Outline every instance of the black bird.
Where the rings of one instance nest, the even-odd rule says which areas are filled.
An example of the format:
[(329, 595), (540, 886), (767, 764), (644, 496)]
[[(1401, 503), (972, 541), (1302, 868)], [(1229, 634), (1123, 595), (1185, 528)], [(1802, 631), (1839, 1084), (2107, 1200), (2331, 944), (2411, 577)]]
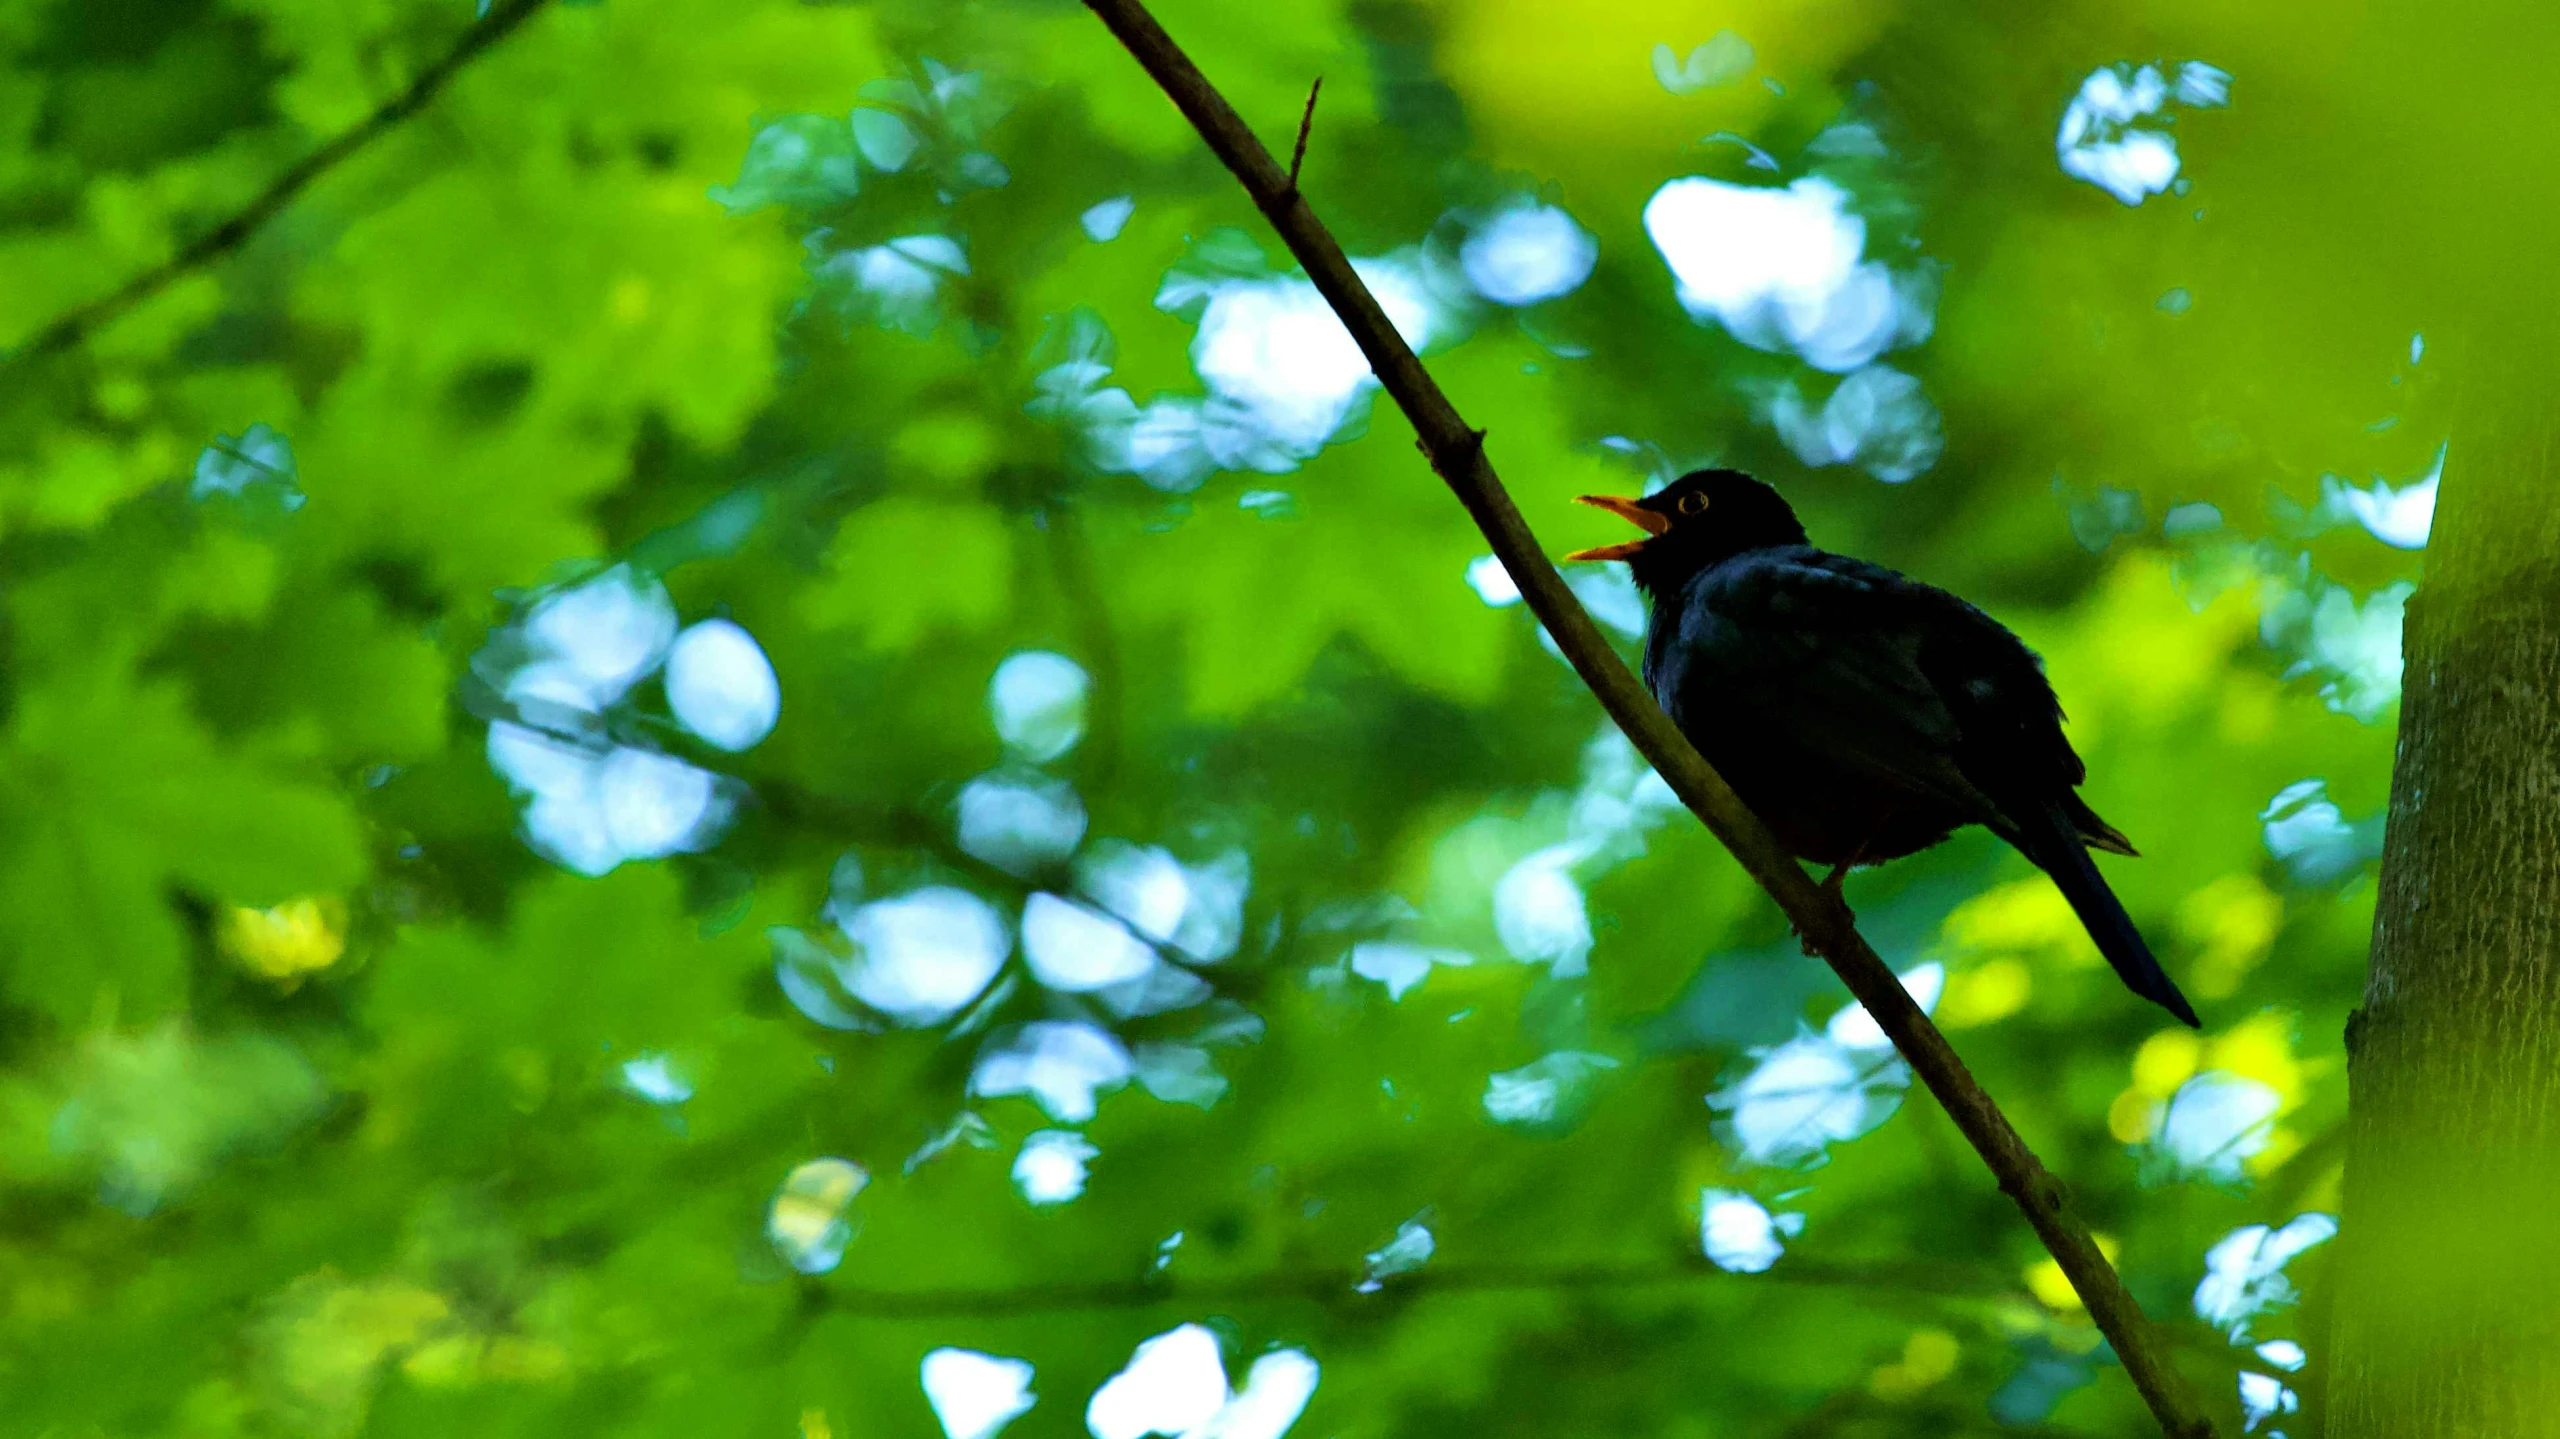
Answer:
[(1824, 884), (1835, 894), (1849, 867), (1884, 862), (1933, 846), (1967, 823), (1990, 828), (2052, 877), (2123, 982), (2193, 1027), (2199, 1022), (2095, 867), (2090, 848), (2131, 856), (2135, 848), (2077, 795), (2086, 769), (2062, 733), (2062, 711), (2037, 655), (2005, 627), (1962, 599), (1872, 563), (1814, 548), (1792, 508), (1770, 485), (1733, 470), (1695, 471), (1647, 498), (1580, 497), (1645, 529), (1645, 538), (1570, 554), (1568, 560), (1623, 560), (1651, 604), (1643, 669), (1647, 685), (1671, 719), (1793, 855), (1835, 868)]

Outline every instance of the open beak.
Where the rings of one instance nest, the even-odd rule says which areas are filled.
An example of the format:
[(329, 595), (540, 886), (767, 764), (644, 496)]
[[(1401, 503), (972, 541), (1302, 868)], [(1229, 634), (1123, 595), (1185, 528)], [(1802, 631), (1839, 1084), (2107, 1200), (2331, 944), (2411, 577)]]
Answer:
[(1636, 525), (1646, 532), (1646, 538), (1576, 551), (1564, 557), (1567, 562), (1626, 560), (1639, 552), (1650, 539), (1667, 531), (1671, 523), (1668, 518), (1629, 499), (1606, 495), (1578, 496), (1575, 502), (1608, 511)]

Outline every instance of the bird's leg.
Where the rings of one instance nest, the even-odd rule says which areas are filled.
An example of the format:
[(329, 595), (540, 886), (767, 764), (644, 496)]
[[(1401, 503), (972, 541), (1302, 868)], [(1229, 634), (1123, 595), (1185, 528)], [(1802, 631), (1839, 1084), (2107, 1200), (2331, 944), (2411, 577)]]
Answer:
[[(1842, 908), (1854, 923), (1854, 912), (1848, 910), (1842, 891), (1845, 877), (1855, 862), (1854, 854), (1852, 860), (1835, 865), (1830, 874), (1819, 884), (1819, 889)], [(1800, 948), (1809, 957), (1818, 957), (1818, 951), (1812, 939), (1799, 931)]]
[[(1846, 904), (1843, 889), (1846, 876), (1852, 868), (1863, 860), (1876, 835), (1871, 833), (1867, 839), (1860, 842), (1847, 859), (1835, 865), (1830, 873), (1820, 884), (1821, 891), (1831, 898), (1853, 922), (1855, 917)], [(1800, 945), (1805, 955), (1814, 956), (1818, 953), (1811, 939), (1799, 933)], [(1883, 827), (1880, 821), (1876, 832), (1880, 833)]]
[[(1842, 892), (1846, 875), (1863, 854), (1866, 846), (1862, 843), (1849, 859), (1834, 866), (1829, 874), (1819, 885), (1820, 891), (1841, 907), (1842, 911), (1854, 922), (1854, 913), (1848, 909)], [(1798, 930), (1800, 949), (1809, 957), (1817, 957), (1819, 952), (1811, 937)]]

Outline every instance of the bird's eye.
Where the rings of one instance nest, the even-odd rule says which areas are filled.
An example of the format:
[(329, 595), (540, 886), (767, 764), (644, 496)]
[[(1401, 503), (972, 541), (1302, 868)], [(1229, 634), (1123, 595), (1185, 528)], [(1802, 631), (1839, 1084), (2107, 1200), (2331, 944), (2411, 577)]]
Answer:
[(1681, 497), (1677, 503), (1677, 509), (1682, 515), (1693, 516), (1703, 513), (1708, 507), (1708, 498), (1704, 493), (1693, 492)]

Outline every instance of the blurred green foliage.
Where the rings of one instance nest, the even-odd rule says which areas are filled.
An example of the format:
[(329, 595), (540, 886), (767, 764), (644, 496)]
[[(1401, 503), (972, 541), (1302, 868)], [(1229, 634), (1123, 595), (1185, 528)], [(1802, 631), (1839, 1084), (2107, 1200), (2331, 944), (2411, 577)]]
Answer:
[[(1058, 0), (616, 0), (548, 7), (241, 243), (62, 352), (0, 361), (0, 1414), (11, 1434), (932, 1435), (925, 1355), (956, 1347), (1034, 1366), (1018, 1436), (1085, 1433), (1088, 1401), (1151, 1337), (1207, 1323), (1240, 1399), (1223, 1433), (1276, 1434), (1296, 1352), (1321, 1370), (1296, 1434), (2136, 1434), (2143, 1413), (2015, 1213), (1726, 857), (1660, 796), (1480, 558), (1484, 549), (1190, 131), (1082, 9)], [(2192, 1038), (2116, 986), (2042, 878), (1983, 834), (1850, 882), (1849, 899), (1899, 968), (1936, 966), (1941, 1020), (2100, 1229), (2227, 1423), (2290, 1377), (2323, 1261), (2247, 1231), (2336, 1207), (2344, 1016), (2360, 990), (2406, 593), (2446, 432), (2432, 357), (2296, 172), (2317, 88), (2264, 24), (2198, 7), (1624, 3), (1589, 12), (1516, 0), (1166, 3), (1164, 21), (1276, 148), (1324, 76), (1304, 181), (1558, 550), (1610, 534), (1566, 499), (1721, 461), (1775, 480), (1824, 542), (1978, 599), (2046, 654), (2101, 810), (2146, 850), (2108, 873), (2209, 1022)], [(463, 0), (0, 0), (0, 347), (164, 260), (450, 50), (474, 21)], [(1807, 250), (1645, 225), (1649, 200), (1684, 175), (1784, 194)], [(1853, 219), (1884, 322), (1813, 254)], [(1146, 1369), (1094, 1416), (1113, 1439), (1165, 1400)], [(2074, 103), (2127, 149), (2057, 163)], [(1756, 263), (1780, 277), (1719, 309), (1698, 291)], [(1626, 631), (1632, 594), (1579, 574), (1593, 608)]]

